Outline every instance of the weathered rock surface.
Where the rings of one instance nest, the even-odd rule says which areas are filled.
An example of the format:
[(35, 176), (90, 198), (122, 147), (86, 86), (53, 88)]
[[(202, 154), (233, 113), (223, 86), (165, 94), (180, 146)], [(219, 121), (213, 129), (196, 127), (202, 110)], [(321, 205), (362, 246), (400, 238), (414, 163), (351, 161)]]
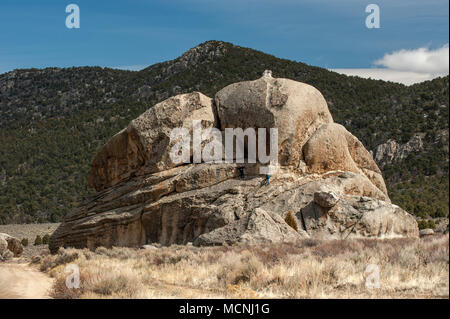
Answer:
[(5, 238), (3, 238), (0, 234), (0, 255), (1, 257), (6, 250), (7, 250), (8, 244), (8, 243)]
[(414, 217), (403, 210), (399, 207), (383, 201), (363, 196), (352, 196), (338, 202), (333, 208), (327, 209), (317, 205), (310, 205), (302, 209), (299, 214), (304, 228), (312, 237), (325, 239), (332, 238), (340, 239), (345, 238), (369, 237), (374, 238), (418, 237), (418, 232), (417, 223)]
[(412, 152), (419, 152), (423, 150), (423, 137), (420, 135), (414, 135), (408, 142), (404, 144), (400, 144), (395, 141), (391, 139), (384, 143), (379, 145), (375, 148), (374, 155), (374, 159), (382, 168), (386, 165), (405, 158)]
[(0, 233), (0, 260), (3, 260), (8, 259), (11, 257), (19, 257), (22, 255), (23, 251), (23, 247), (20, 241), (16, 238), (4, 233)]
[(332, 191), (321, 190), (319, 191), (314, 193), (314, 202), (321, 207), (326, 208), (330, 208), (336, 205), (339, 200), (339, 196)]
[(222, 128), (240, 128), (244, 130), (248, 128), (278, 128), (279, 164), (298, 166), (303, 158), (302, 147), (314, 132), (321, 124), (334, 122), (325, 100), (320, 91), (309, 85), (284, 78), (273, 78), (268, 71), (264, 76), (257, 80), (234, 83), (220, 90), (215, 97), (215, 103)]
[[(70, 213), (51, 238), (50, 248), (53, 252), (62, 246), (86, 247), (139, 246), (156, 243), (164, 245), (193, 243), (197, 245), (209, 245), (290, 241), (309, 237), (332, 238), (361, 237), (381, 237), (418, 236), (417, 224), (413, 217), (390, 202), (381, 173), (370, 154), (358, 140), (342, 126), (334, 123), (322, 95), (311, 86), (286, 79), (275, 79), (267, 74), (258, 80), (233, 84), (216, 93), (215, 103), (199, 93), (185, 94), (173, 97), (151, 108), (110, 140), (93, 160), (89, 183), (100, 192)], [(192, 119), (202, 120), (204, 128), (214, 126), (222, 130), (226, 128), (266, 128), (277, 127), (279, 131), (279, 169), (266, 184), (259, 172), (260, 163), (206, 163), (174, 165), (168, 155), (171, 145), (170, 128), (185, 127), (192, 131)], [(283, 221), (288, 212), (292, 212), (299, 226), (298, 233)]]
[(322, 125), (317, 129), (305, 145), (303, 152), (304, 152), (305, 160), (310, 172), (323, 173), (332, 170), (340, 170), (353, 172), (365, 175), (371, 180), (374, 185), (387, 195), (387, 190), (381, 172), (370, 154), (364, 147), (360, 141), (350, 133), (341, 125), (334, 123)]
[(434, 235), (434, 230), (430, 228), (426, 228), (428, 229), (423, 229), (419, 231), (419, 235), (420, 237), (424, 237)]
[(239, 243), (248, 244), (255, 244), (271, 242), (293, 242), (303, 238), (308, 238), (309, 236), (305, 231), (301, 230), (298, 232), (286, 224), (283, 218), (279, 215), (275, 213), (269, 213), (260, 208), (256, 209), (243, 218), (233, 221), (223, 227), (217, 228), (210, 232), (202, 234), (195, 239), (194, 245), (201, 246), (208, 246)]
[(199, 92), (195, 92), (172, 97), (155, 105), (130, 123), (127, 128), (113, 136), (109, 141), (99, 152), (92, 161), (89, 184), (97, 190), (112, 186), (126, 180), (135, 175), (162, 171), (177, 166), (171, 160), (169, 151), (176, 141), (170, 141), (170, 134), (173, 128), (185, 128), (192, 134), (194, 120), (200, 120), (203, 129), (215, 126), (215, 119), (212, 107), (212, 100)]

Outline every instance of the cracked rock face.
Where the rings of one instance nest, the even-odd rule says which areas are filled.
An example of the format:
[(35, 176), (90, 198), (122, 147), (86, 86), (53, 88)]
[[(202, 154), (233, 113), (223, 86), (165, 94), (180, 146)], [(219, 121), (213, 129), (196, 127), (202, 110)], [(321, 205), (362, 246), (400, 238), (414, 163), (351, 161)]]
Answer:
[[(129, 126), (110, 139), (93, 160), (89, 183), (99, 192), (67, 215), (64, 221), (51, 238), (50, 248), (53, 253), (61, 246), (68, 247), (128, 246), (135, 247), (155, 243), (164, 245), (177, 244), (211, 245), (292, 241), (307, 237), (330, 238), (367, 237), (418, 237), (418, 229), (415, 218), (390, 202), (381, 173), (370, 154), (358, 140), (342, 126), (334, 123), (324, 99), (318, 90), (308, 85), (290, 80), (273, 78), (268, 71), (261, 79), (233, 84), (218, 92), (214, 101), (198, 92), (175, 96), (156, 105), (131, 122)], [(219, 163), (175, 164), (170, 160), (169, 151), (171, 147), (170, 129), (183, 126), (192, 132), (192, 119), (201, 120), (202, 127), (231, 128), (279, 128), (279, 168), (267, 184), (259, 172), (260, 163)], [(299, 226), (297, 232), (283, 221), (290, 211)]]

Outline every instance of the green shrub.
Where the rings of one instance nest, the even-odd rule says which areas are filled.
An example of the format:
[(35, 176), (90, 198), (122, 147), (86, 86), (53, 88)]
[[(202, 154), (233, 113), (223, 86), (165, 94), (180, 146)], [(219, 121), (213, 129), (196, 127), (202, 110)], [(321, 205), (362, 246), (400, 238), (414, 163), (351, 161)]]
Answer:
[(21, 243), (23, 247), (27, 247), (29, 243), (28, 238), (23, 238), (21, 241)]
[(49, 234), (46, 234), (42, 239), (42, 244), (47, 245), (49, 244), (50, 238)]
[(42, 238), (38, 235), (37, 234), (34, 244), (35, 246), (40, 245), (42, 245)]
[(297, 223), (295, 218), (289, 210), (285, 218), (285, 222), (296, 231), (298, 231), (298, 228)]
[(431, 229), (435, 229), (435, 224), (433, 220), (421, 220), (418, 222), (418, 226), (420, 230), (429, 228)]

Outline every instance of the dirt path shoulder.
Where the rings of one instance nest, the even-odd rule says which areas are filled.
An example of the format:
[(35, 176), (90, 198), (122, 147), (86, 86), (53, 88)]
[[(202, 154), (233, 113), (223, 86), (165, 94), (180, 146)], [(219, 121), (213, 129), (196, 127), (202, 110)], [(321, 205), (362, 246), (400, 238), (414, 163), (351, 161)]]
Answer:
[(25, 263), (0, 263), (0, 299), (49, 299), (49, 292), (53, 283), (53, 279), (29, 265)]

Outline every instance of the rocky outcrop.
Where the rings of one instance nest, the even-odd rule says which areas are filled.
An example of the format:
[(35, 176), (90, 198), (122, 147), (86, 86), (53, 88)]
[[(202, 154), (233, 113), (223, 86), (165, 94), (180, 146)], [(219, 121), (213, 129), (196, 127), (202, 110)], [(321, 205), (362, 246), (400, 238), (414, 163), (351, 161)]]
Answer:
[(283, 218), (279, 215), (275, 213), (270, 213), (260, 208), (257, 208), (241, 219), (231, 221), (225, 226), (217, 228), (212, 231), (202, 234), (195, 239), (193, 244), (197, 246), (207, 246), (242, 243), (245, 244), (256, 244), (272, 242), (294, 242), (303, 238), (309, 238), (309, 235), (301, 229), (299, 233), (285, 223)]
[(387, 195), (387, 190), (381, 172), (370, 154), (358, 139), (350, 133), (341, 125), (334, 123), (328, 123), (320, 126), (314, 133), (304, 146), (303, 151), (306, 163), (310, 172), (321, 173), (334, 170), (340, 170), (354, 172), (368, 177), (375, 186)]
[(328, 239), (331, 238), (339, 239), (344, 238), (357, 238), (361, 237), (378, 238), (413, 237), (417, 237), (418, 233), (417, 223), (414, 217), (403, 210), (399, 207), (383, 201), (363, 196), (353, 196), (337, 202), (336, 205), (329, 209), (314, 204), (307, 206), (300, 211), (300, 217), (304, 224), (304, 228), (312, 237)]
[[(390, 202), (380, 170), (362, 143), (342, 126), (334, 123), (321, 93), (308, 85), (285, 79), (273, 79), (267, 71), (261, 79), (233, 84), (218, 92), (214, 101), (199, 93), (185, 94), (173, 97), (154, 106), (111, 139), (99, 152), (93, 161), (89, 181), (99, 192), (68, 215), (51, 237), (50, 248), (53, 252), (62, 246), (87, 247), (136, 246), (155, 243), (164, 245), (193, 243), (197, 245), (209, 245), (290, 241), (311, 237), (330, 238), (365, 237), (387, 238), (405, 236), (418, 237), (417, 224), (413, 217)], [(200, 120), (204, 128), (215, 127), (223, 131), (227, 128), (278, 128), (278, 170), (271, 176), (270, 183), (260, 173), (261, 163), (231, 163), (225, 162), (173, 163), (168, 153), (174, 142), (170, 138), (170, 130), (182, 126), (192, 132), (192, 119)], [(299, 226), (297, 232), (285, 223), (284, 219), (290, 211)]]
[(8, 259), (12, 257), (19, 257), (22, 255), (23, 251), (23, 247), (20, 241), (16, 238), (4, 233), (0, 233), (0, 261)]
[(133, 176), (167, 170), (177, 165), (170, 160), (170, 149), (178, 141), (171, 141), (170, 135), (173, 128), (185, 128), (192, 134), (194, 120), (200, 120), (203, 129), (215, 126), (215, 119), (212, 108), (211, 99), (198, 92), (178, 95), (155, 105), (130, 123), (127, 128), (113, 136), (110, 140), (93, 159), (88, 184), (98, 190), (113, 186)]
[(423, 150), (423, 139), (421, 135), (414, 135), (408, 142), (404, 144), (399, 144), (394, 139), (390, 139), (385, 143), (378, 145), (373, 152), (375, 161), (382, 167), (386, 165), (405, 158), (411, 153), (415, 152), (419, 152)]

